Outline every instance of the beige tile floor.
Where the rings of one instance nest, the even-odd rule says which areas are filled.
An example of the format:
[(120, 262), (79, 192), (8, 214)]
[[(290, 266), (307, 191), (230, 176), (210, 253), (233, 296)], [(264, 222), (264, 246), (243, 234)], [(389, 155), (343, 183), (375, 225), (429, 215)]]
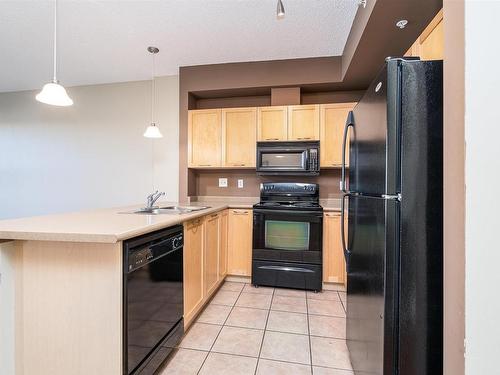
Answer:
[(226, 282), (207, 306), (186, 334), (179, 347), (159, 373), (163, 375), (189, 375), (193, 374), (216, 375), (255, 375), (300, 375), (304, 374), (325, 375), (353, 375), (345, 340), (345, 293), (332, 291), (317, 293), (294, 290), (262, 287), (255, 288), (249, 284)]

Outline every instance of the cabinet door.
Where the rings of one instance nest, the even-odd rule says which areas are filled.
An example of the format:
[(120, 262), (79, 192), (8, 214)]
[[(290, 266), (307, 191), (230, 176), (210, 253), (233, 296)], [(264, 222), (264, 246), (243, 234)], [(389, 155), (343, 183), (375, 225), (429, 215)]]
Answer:
[(442, 60), (444, 57), (444, 31), (442, 17), (439, 22), (432, 30), (428, 35), (420, 37), (420, 56), (422, 60)]
[(233, 109), (222, 109), (223, 160), (223, 166), (230, 167), (255, 167), (256, 163), (256, 143), (257, 121), (257, 108), (237, 108)]
[(188, 159), (189, 167), (214, 167), (221, 166), (222, 155), (221, 136), (222, 126), (220, 109), (212, 110), (193, 110), (188, 112)]
[(183, 274), (184, 286), (184, 320), (186, 328), (192, 319), (196, 314), (203, 302), (204, 297), (203, 280), (203, 244), (204, 242), (203, 219), (195, 219), (184, 224)]
[(207, 215), (205, 222), (204, 270), (204, 284), (205, 296), (209, 296), (215, 289), (219, 280), (219, 247), (220, 241), (219, 237), (220, 225), (220, 216), (217, 212), (216, 214)]
[(257, 117), (257, 127), (258, 141), (287, 141), (287, 106), (273, 106), (271, 107), (262, 107), (258, 108)]
[(288, 107), (288, 140), (319, 140), (319, 105), (297, 105)]
[[(320, 164), (321, 168), (334, 167), (340, 167), (342, 163), (342, 145), (343, 133), (346, 121), (349, 111), (353, 109), (356, 103), (341, 103), (337, 104), (326, 104), (320, 106)], [(347, 141), (346, 154), (346, 165), (348, 165), (348, 157), (349, 153), (348, 146), (349, 143)]]
[(327, 282), (345, 284), (346, 280), (346, 274), (345, 261), (342, 248), (340, 232), (341, 228), (340, 224), (341, 216), (339, 212), (334, 212), (330, 213), (324, 213), (323, 247), (323, 281)]
[(243, 276), (251, 276), (252, 241), (253, 215), (252, 210), (248, 209), (229, 209), (228, 224), (228, 274)]
[(219, 235), (220, 241), (219, 264), (219, 280), (225, 277), (227, 273), (227, 256), (228, 240), (227, 236), (228, 230), (228, 210), (224, 210), (221, 214)]

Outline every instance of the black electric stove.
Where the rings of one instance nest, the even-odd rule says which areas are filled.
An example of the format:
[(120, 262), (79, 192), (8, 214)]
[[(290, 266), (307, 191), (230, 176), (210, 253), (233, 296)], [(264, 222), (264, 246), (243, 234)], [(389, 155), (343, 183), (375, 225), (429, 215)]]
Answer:
[(257, 286), (261, 285), (319, 291), (322, 287), (322, 246), (323, 210), (319, 203), (319, 188), (318, 184), (300, 183), (265, 183), (261, 185), (261, 201), (254, 205), (253, 245), (252, 260), (252, 283)]

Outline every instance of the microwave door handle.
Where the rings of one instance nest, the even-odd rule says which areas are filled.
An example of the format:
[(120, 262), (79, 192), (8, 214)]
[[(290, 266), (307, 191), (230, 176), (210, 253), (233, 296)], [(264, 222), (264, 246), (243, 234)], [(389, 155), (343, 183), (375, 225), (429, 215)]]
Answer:
[(354, 127), (354, 120), (353, 111), (350, 111), (348, 115), (344, 129), (343, 135), (342, 148), (342, 159), (341, 178), (341, 182), (340, 186), (342, 193), (347, 194), (346, 177), (346, 149), (348, 132), (350, 127)]
[(340, 227), (341, 233), (341, 240), (343, 251), (344, 256), (346, 264), (346, 270), (347, 274), (349, 272), (350, 258), (352, 252), (347, 247), (345, 235), (345, 217), (344, 219), (345, 211), (345, 198), (350, 196), (350, 193), (347, 193), (342, 196), (341, 203), (341, 220), (340, 218), (341, 223)]

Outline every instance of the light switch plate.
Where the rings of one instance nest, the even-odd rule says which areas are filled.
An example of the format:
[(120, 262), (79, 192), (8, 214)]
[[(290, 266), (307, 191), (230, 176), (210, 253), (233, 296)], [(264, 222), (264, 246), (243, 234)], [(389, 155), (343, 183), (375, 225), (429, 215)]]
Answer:
[(243, 179), (238, 179), (237, 184), (238, 188), (242, 188), (244, 187), (244, 183)]
[(228, 186), (228, 182), (227, 178), (219, 178), (219, 187), (226, 187)]

